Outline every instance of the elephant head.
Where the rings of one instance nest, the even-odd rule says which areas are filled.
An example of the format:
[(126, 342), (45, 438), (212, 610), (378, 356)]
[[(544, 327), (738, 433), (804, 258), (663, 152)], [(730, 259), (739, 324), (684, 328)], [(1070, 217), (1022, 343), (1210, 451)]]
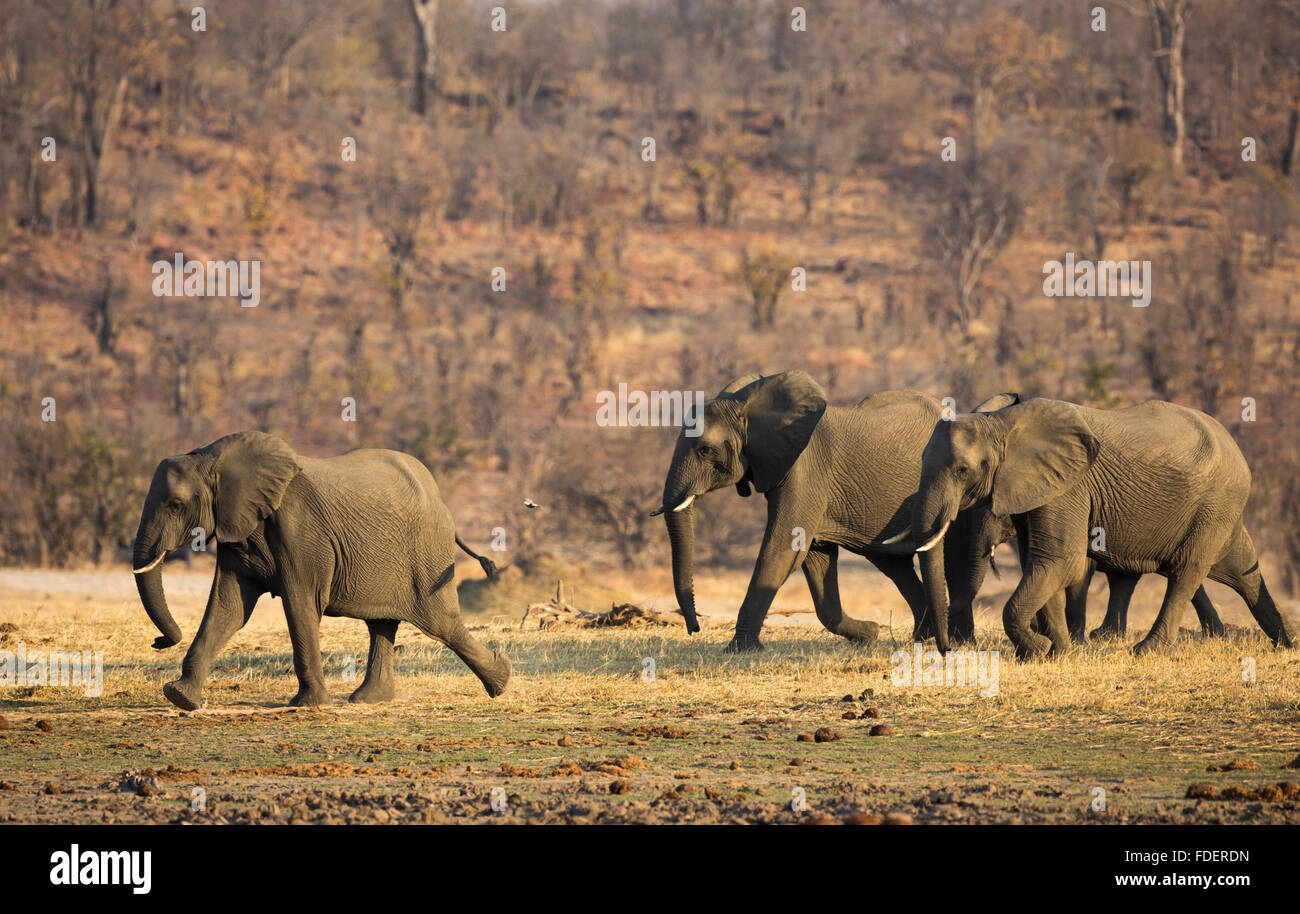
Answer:
[(144, 609), (161, 633), (152, 646), (160, 650), (179, 643), (182, 633), (168, 610), (161, 578), (161, 564), (166, 555), (188, 541), (196, 527), (219, 542), (240, 542), (277, 509), (290, 481), (300, 471), (297, 456), (282, 440), (256, 431), (227, 436), (192, 452), (163, 460), (156, 469), (145, 499), (133, 549), (133, 568)]
[[(751, 495), (751, 487), (765, 493), (781, 483), (809, 442), (826, 408), (825, 392), (806, 372), (795, 370), (771, 376), (747, 375), (735, 380), (704, 406), (704, 415), (679, 435), (665, 482), (661, 508), (652, 513), (664, 513), (670, 541), (675, 592), (689, 632), (699, 631), (693, 596), (694, 502), (699, 495), (733, 484), (741, 496)], [(699, 435), (688, 435), (687, 430), (698, 430)]]
[(922, 456), (921, 479), (913, 514), (912, 535), (921, 556), (922, 571), (937, 630), (947, 629), (947, 584), (944, 577), (942, 550), (936, 549), (959, 511), (988, 506), (994, 519), (1025, 513), (1049, 502), (1078, 484), (1096, 457), (1098, 445), (1077, 408), (1068, 403), (1037, 399), (988, 412), (984, 410), (937, 423)]

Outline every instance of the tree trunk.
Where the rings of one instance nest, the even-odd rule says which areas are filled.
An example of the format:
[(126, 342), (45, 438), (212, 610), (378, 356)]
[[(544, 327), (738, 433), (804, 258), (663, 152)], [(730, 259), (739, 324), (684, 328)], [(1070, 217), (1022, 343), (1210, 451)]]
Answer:
[(1161, 81), (1165, 140), (1171, 146), (1171, 163), (1175, 173), (1183, 170), (1183, 149), (1185, 134), (1185, 81), (1184, 62), (1185, 22), (1189, 0), (1147, 0), (1151, 21), (1156, 69)]
[(437, 96), (437, 71), (438, 55), (436, 39), (436, 22), (439, 0), (409, 0), (409, 5), (416, 27), (415, 89), (414, 110), (421, 115), (425, 115), (431, 99)]

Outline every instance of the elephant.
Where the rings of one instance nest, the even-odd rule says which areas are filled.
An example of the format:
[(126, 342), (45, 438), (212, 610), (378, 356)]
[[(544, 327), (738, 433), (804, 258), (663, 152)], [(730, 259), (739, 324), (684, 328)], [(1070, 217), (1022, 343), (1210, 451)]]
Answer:
[(180, 642), (181, 632), (166, 606), (160, 567), (163, 557), (199, 529), (218, 542), (215, 575), (201, 626), (185, 657), (181, 677), (163, 686), (164, 695), (181, 709), (197, 710), (213, 657), (248, 620), (260, 595), (268, 592), (282, 599), (299, 687), (290, 703), (297, 707), (327, 702), (318, 637), (322, 615), (365, 619), (371, 641), (364, 680), (349, 700), (374, 703), (394, 697), (394, 638), (403, 620), (448, 646), (470, 667), (493, 698), (505, 689), (512, 671), (508, 657), (485, 647), (463, 626), (453, 579), (455, 546), (477, 559), (489, 577), (495, 572), (490, 560), (471, 551), (460, 538), (429, 469), (412, 456), (390, 450), (364, 449), (327, 459), (300, 457), (282, 439), (252, 431), (228, 435), (186, 454), (163, 459), (156, 469), (144, 502), (134, 546), (134, 573), (144, 609), (162, 634), (153, 644), (159, 650)]
[[(967, 560), (959, 565), (946, 557), (945, 569), (957, 567), (960, 573), (950, 582), (949, 607), (949, 632), (973, 629), (973, 602), (989, 569), (997, 570), (991, 554), (997, 546), (1016, 538), (1016, 529), (1010, 517), (995, 518), (990, 505), (959, 512), (945, 538), (945, 545), (954, 530), (958, 529), (960, 540), (969, 543)], [(1127, 632), (1127, 609), (1140, 576), (1116, 571), (1103, 572), (1107, 578), (1109, 594), (1106, 615), (1100, 626), (1088, 634), (1086, 630), (1087, 595), (1097, 564), (1090, 558), (1083, 578), (1066, 588), (1065, 616), (1067, 629), (1073, 642), (1083, 644), (1090, 638), (1122, 637)], [(1223, 637), (1226, 631), (1211, 600), (1202, 585), (1191, 598), (1204, 636)], [(1040, 617), (1035, 621), (1041, 634), (1045, 630), (1046, 622)]]
[[(1081, 581), (1090, 557), (1101, 571), (1131, 575), (1161, 573), (1169, 581), (1156, 623), (1133, 650), (1140, 655), (1172, 642), (1181, 612), (1206, 577), (1235, 589), (1273, 644), (1290, 648), (1295, 638), (1268, 591), (1259, 569), (1258, 555), (1242, 518), (1251, 483), (1250, 469), (1232, 437), (1216, 420), (1198, 411), (1158, 400), (1118, 410), (1100, 410), (1048, 399), (1034, 399), (990, 413), (967, 415), (936, 424), (923, 452), (920, 485), (913, 503), (912, 538), (921, 557), (922, 577), (938, 635), (947, 634), (945, 561), (934, 553), (959, 511), (989, 505), (995, 518), (1011, 517), (1021, 538), (1024, 573), (1003, 611), (1004, 627), (1021, 660), (1069, 648), (1069, 637), (1064, 617), (1065, 588)], [(1031, 622), (1040, 609), (1045, 611), (1047, 638), (1032, 629)]]
[(913, 498), (919, 482), (921, 452), (943, 408), (936, 399), (914, 390), (887, 391), (868, 397), (853, 407), (830, 407), (822, 388), (802, 369), (768, 376), (753, 374), (736, 379), (705, 405), (696, 436), (689, 425), (678, 437), (663, 489), (661, 507), (650, 513), (664, 515), (670, 542), (675, 594), (689, 633), (699, 632), (693, 593), (695, 499), (701, 495), (731, 485), (745, 498), (755, 489), (767, 497), (767, 522), (759, 554), (727, 651), (761, 650), (760, 631), (776, 592), (794, 571), (802, 567), (818, 618), (827, 630), (856, 642), (871, 643), (879, 636), (876, 623), (845, 616), (840, 603), (837, 570), (839, 548), (866, 557), (895, 584), (913, 612), (915, 637), (930, 636), (924, 593), (915, 571), (911, 547), (900, 542), (909, 534)]

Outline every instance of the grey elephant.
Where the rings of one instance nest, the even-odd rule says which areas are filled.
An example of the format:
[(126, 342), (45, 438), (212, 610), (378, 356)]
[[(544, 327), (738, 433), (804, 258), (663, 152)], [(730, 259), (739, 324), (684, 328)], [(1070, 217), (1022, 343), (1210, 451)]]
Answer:
[[(925, 448), (912, 525), (929, 602), (939, 635), (947, 633), (945, 562), (933, 553), (959, 511), (989, 505), (996, 517), (1012, 517), (1020, 540), (1025, 572), (1003, 611), (1004, 626), (1021, 659), (1068, 648), (1069, 638), (1064, 616), (1065, 588), (1082, 580), (1090, 557), (1100, 570), (1131, 576), (1159, 572), (1169, 581), (1157, 621), (1135, 650), (1139, 654), (1172, 642), (1181, 612), (1206, 577), (1236, 589), (1270, 640), (1288, 648), (1295, 640), (1262, 581), (1256, 549), (1241, 519), (1252, 480), (1247, 463), (1226, 429), (1206, 414), (1170, 403), (1151, 401), (1122, 410), (1097, 410), (1055, 400), (1035, 399), (988, 414), (968, 415), (937, 423)], [(1044, 609), (1048, 638), (1034, 631), (1030, 622)]]
[[(959, 540), (969, 544), (966, 561), (959, 563), (945, 557), (945, 569), (958, 568), (955, 579), (949, 570), (949, 632), (973, 631), (973, 603), (990, 568), (997, 572), (991, 555), (997, 546), (1014, 539), (1019, 543), (1012, 518), (995, 516), (988, 505), (960, 512), (943, 540), (947, 546), (955, 530)], [(1088, 640), (1123, 636), (1127, 630), (1127, 612), (1132, 595), (1140, 576), (1116, 571), (1103, 572), (1108, 582), (1108, 601), (1104, 621), (1088, 635), (1086, 628), (1087, 595), (1097, 564), (1089, 558), (1083, 579), (1065, 587), (1065, 621), (1071, 639), (1080, 645)], [(1225, 628), (1203, 585), (1192, 597), (1192, 603), (1204, 636), (1223, 637)], [(1046, 631), (1046, 623), (1041, 614), (1036, 623), (1040, 632)]]
[(388, 450), (359, 450), (325, 460), (299, 456), (281, 439), (259, 432), (232, 434), (189, 453), (164, 459), (155, 470), (144, 504), (134, 547), (134, 573), (145, 610), (162, 634), (153, 644), (160, 649), (177, 644), (182, 636), (168, 609), (161, 580), (161, 560), (199, 528), (219, 543), (214, 581), (200, 628), (184, 659), (181, 678), (164, 685), (164, 695), (181, 709), (197, 709), (213, 658), (249, 618), (260, 595), (268, 592), (282, 598), (299, 686), (291, 705), (318, 705), (328, 700), (318, 639), (322, 615), (364, 619), (369, 629), (370, 643), (365, 679), (350, 700), (365, 702), (388, 700), (394, 695), (393, 662), (395, 632), (404, 620), (448, 646), (470, 667), (493, 698), (505, 689), (512, 670), (508, 658), (483, 646), (464, 628), (454, 584), (454, 549), (458, 545), (492, 574), (492, 562), (470, 551), (456, 533), (453, 520), (428, 469), (412, 456)]
[(767, 524), (757, 560), (728, 651), (761, 650), (759, 634), (776, 592), (793, 572), (802, 567), (819, 621), (831, 632), (859, 642), (874, 642), (879, 626), (844, 615), (840, 600), (836, 565), (840, 548), (867, 558), (895, 584), (913, 612), (915, 637), (923, 639), (933, 634), (910, 546), (902, 542), (909, 534), (913, 500), (919, 480), (921, 452), (943, 408), (936, 399), (915, 391), (889, 391), (868, 397), (853, 407), (828, 407), (823, 389), (804, 371), (793, 370), (769, 376), (749, 375), (736, 379), (704, 407), (698, 435), (680, 434), (665, 480), (661, 506), (670, 539), (675, 593), (689, 632), (699, 631), (693, 593), (695, 500), (700, 495), (731, 485), (744, 497), (756, 489), (767, 497)]

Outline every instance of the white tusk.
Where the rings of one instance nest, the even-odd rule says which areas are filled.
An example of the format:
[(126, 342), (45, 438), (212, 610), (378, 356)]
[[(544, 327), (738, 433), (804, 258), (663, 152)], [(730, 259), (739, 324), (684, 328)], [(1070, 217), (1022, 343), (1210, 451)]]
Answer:
[(691, 495), (684, 500), (683, 502), (673, 509), (674, 514), (681, 511), (691, 506), (695, 498), (695, 495)]
[(882, 541), (882, 544), (892, 544), (897, 543), (908, 537), (910, 533), (910, 530), (905, 530), (894, 536)]
[(133, 574), (142, 574), (150, 571), (159, 565), (164, 560), (166, 553), (164, 550), (157, 558), (148, 565), (142, 568), (133, 569)]
[(916, 552), (925, 552), (930, 550), (941, 541), (949, 526), (950, 521), (945, 521), (940, 529), (931, 539), (921, 546), (917, 548)]

